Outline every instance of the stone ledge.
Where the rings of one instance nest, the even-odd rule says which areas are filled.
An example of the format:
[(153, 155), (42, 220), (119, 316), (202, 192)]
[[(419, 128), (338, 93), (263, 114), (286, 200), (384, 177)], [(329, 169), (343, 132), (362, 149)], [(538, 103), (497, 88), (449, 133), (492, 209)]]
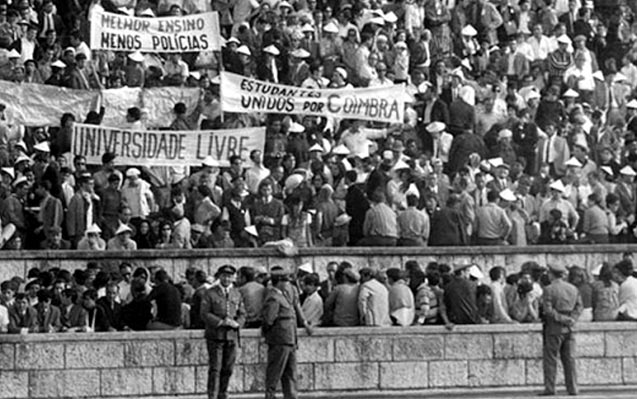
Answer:
[[(599, 244), (595, 245), (568, 245), (550, 246), (542, 245), (521, 247), (509, 246), (483, 246), (449, 247), (352, 247), (299, 248), (299, 256), (305, 257), (318, 256), (322, 257), (329, 256), (408, 256), (479, 256), (533, 254), (583, 254), (596, 253), (603, 254), (612, 253), (637, 252), (637, 244)], [(99, 260), (110, 260), (117, 261), (135, 259), (164, 259), (235, 257), (265, 257), (284, 258), (273, 248), (233, 248), (231, 249), (200, 249), (178, 250), (141, 250), (124, 252), (63, 250), (59, 251), (0, 251), (0, 259), (31, 260), (38, 259), (59, 261), (68, 259)]]
[[(318, 328), (314, 330), (312, 338), (328, 337), (389, 336), (394, 337), (420, 335), (451, 336), (464, 334), (541, 333), (542, 327), (540, 323), (532, 324), (496, 324), (474, 325), (457, 325), (452, 332), (441, 326), (379, 327), (350, 327)], [(190, 339), (204, 339), (204, 330), (176, 330), (170, 331), (113, 332), (109, 333), (66, 333), (44, 334), (14, 335), (0, 334), (0, 344), (48, 343), (58, 342), (107, 341), (112, 342), (121, 341), (125, 342), (141, 340), (146, 341), (159, 339), (163, 340)], [(637, 322), (592, 322), (577, 324), (576, 332), (623, 333), (637, 331)], [(262, 340), (259, 329), (243, 329), (242, 337)], [(307, 337), (307, 333), (302, 329), (298, 329), (298, 337)]]

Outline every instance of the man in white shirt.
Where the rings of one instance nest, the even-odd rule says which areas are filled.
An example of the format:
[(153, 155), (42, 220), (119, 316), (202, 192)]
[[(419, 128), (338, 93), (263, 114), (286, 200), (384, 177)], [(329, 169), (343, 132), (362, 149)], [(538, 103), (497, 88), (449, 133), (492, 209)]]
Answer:
[(546, 60), (549, 54), (552, 50), (551, 43), (548, 37), (543, 34), (543, 29), (541, 24), (537, 24), (533, 29), (533, 36), (530, 37), (527, 42), (530, 47), (531, 61)]
[(253, 194), (257, 194), (258, 190), (259, 183), (264, 179), (270, 175), (270, 170), (263, 165), (263, 161), (262, 152), (259, 150), (253, 150), (250, 154), (250, 159), (253, 165), (245, 170), (245, 179), (248, 191)]
[(637, 320), (637, 280), (632, 276), (633, 270), (633, 266), (631, 260), (623, 260), (615, 265), (613, 268), (613, 276), (616, 282), (618, 282), (620, 286), (619, 291), (619, 315), (618, 320)]

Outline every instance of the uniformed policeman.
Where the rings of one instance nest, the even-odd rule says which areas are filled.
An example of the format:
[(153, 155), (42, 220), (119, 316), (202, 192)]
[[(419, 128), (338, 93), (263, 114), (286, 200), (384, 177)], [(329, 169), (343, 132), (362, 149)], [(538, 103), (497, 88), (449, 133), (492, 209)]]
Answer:
[(564, 280), (567, 271), (565, 267), (560, 265), (549, 265), (549, 275), (552, 283), (543, 290), (543, 313), (544, 335), (543, 361), (545, 390), (539, 395), (544, 396), (555, 395), (555, 384), (558, 353), (561, 358), (564, 371), (567, 390), (570, 395), (577, 395), (578, 392), (574, 354), (575, 348), (575, 340), (573, 328), (581, 313), (583, 307), (581, 296), (577, 288)]
[(236, 276), (236, 268), (230, 265), (223, 265), (218, 270), (216, 276), (219, 280), (219, 284), (214, 286), (207, 290), (202, 299), (200, 315), (205, 324), (205, 335), (209, 357), (208, 390), (208, 398), (213, 399), (224, 399), (228, 397), (227, 391), (236, 358), (236, 347), (240, 343), (239, 332), (245, 321), (245, 311), (242, 297), (239, 290), (233, 286)]
[(281, 381), (282, 388), (285, 399), (297, 399), (297, 394), (296, 346), (297, 342), (297, 321), (298, 319), (310, 335), (312, 330), (305, 321), (300, 307), (298, 303), (298, 295), (291, 295), (290, 276), (282, 269), (272, 270), (271, 274), (271, 284), (266, 293), (263, 314), (263, 322), (262, 329), (268, 348), (267, 363), (265, 383), (265, 399), (274, 399), (278, 382)]

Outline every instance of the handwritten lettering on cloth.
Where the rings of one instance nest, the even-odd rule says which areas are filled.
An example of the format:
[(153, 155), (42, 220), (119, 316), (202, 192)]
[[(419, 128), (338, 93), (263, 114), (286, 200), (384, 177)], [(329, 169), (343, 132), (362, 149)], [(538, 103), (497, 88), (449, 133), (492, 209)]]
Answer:
[(219, 161), (220, 166), (229, 166), (229, 158), (233, 155), (239, 155), (247, 159), (251, 151), (256, 150), (264, 151), (265, 141), (265, 127), (219, 130), (191, 131), (144, 130), (140, 131), (84, 124), (75, 124), (72, 141), (72, 151), (74, 155), (85, 155), (88, 164), (101, 164), (101, 157), (106, 152), (114, 152), (118, 157), (118, 164), (129, 165), (164, 166), (187, 165), (201, 165), (203, 159), (210, 156)]
[(354, 89), (312, 89), (281, 85), (249, 78), (224, 71), (221, 75), (221, 96), (222, 110), (226, 112), (247, 113), (254, 112), (288, 114), (296, 114), (368, 120), (395, 123), (403, 123), (405, 106), (404, 101), (406, 94), (404, 85)]
[(94, 50), (133, 51), (174, 53), (208, 51), (217, 51), (221, 49), (221, 39), (218, 16), (217, 12), (212, 12), (176, 17), (144, 18), (117, 14), (95, 9), (91, 14), (90, 23), (90, 47)]

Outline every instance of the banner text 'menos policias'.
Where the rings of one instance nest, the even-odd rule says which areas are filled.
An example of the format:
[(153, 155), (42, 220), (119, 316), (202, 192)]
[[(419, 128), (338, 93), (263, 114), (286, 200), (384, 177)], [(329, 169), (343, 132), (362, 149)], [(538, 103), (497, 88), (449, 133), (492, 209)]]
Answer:
[(162, 166), (185, 165), (200, 165), (203, 159), (210, 156), (219, 161), (221, 166), (229, 166), (229, 158), (233, 155), (239, 155), (247, 158), (252, 150), (264, 151), (265, 139), (265, 127), (222, 130), (196, 131), (176, 131), (150, 130), (138, 131), (83, 124), (74, 124), (72, 147), (74, 155), (85, 155), (88, 164), (101, 164), (101, 157), (106, 152), (113, 152), (118, 156), (117, 164), (128, 165)]
[(221, 102), (223, 111), (242, 113), (254, 112), (309, 115), (356, 119), (396, 123), (403, 123), (404, 109), (405, 89), (404, 85), (395, 85), (386, 87), (326, 89), (312, 89), (281, 85), (249, 78), (224, 71), (221, 75)]
[(217, 12), (211, 12), (178, 17), (167, 17), (153, 18), (133, 17), (96, 10), (91, 13), (90, 24), (91, 31), (90, 40), (90, 47), (94, 50), (134, 51), (149, 52), (169, 52), (174, 53), (208, 51), (217, 51), (221, 49), (220, 34)]

